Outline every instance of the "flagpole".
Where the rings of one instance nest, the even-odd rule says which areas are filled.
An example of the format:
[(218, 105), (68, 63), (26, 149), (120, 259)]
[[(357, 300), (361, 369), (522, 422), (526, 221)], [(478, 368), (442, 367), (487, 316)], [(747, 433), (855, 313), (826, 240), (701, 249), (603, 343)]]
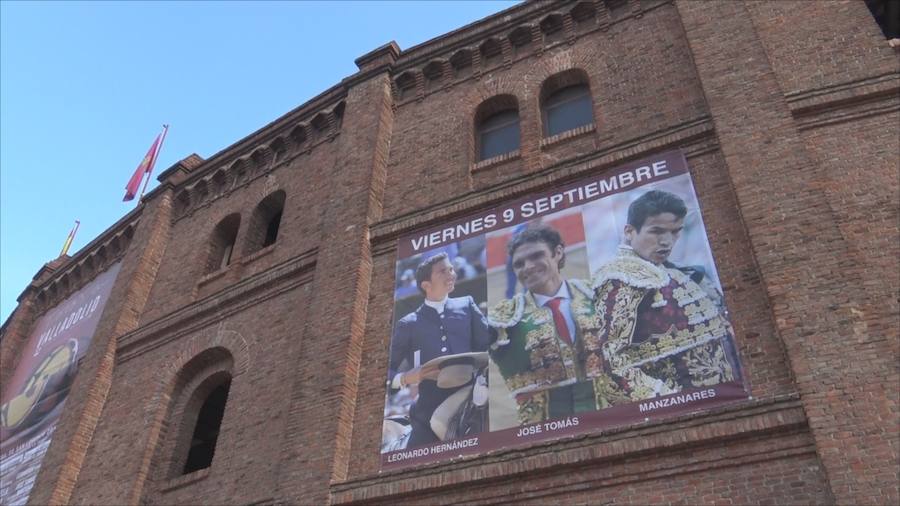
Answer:
[(162, 136), (150, 164), (148, 173), (143, 186), (138, 202), (141, 201), (144, 195), (150, 179), (151, 179), (152, 171), (155, 165), (156, 160), (164, 142), (168, 128), (168, 124), (163, 124), (164, 129), (162, 133)]

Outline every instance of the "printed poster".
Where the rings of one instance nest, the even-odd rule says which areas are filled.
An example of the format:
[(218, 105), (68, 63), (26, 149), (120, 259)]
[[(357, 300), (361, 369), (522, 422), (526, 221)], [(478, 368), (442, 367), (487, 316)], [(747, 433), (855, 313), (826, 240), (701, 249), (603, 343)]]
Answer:
[(65, 404), (66, 399), (78, 369), (80, 359), (86, 354), (120, 267), (117, 263), (46, 313), (36, 322), (9, 382), (3, 386), (0, 408), (0, 504), (14, 506), (25, 505)]
[(730, 319), (686, 160), (680, 151), (671, 151), (517, 200), (483, 212), (399, 239), (381, 451), (383, 470), (424, 464), (647, 422), (742, 400), (749, 396), (741, 368)]

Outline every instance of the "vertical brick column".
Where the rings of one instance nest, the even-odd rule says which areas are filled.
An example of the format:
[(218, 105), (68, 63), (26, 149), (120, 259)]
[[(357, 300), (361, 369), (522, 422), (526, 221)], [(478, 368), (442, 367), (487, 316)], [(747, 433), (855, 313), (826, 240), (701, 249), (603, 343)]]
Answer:
[(765, 52), (743, 3), (728, 0), (700, 2), (680, 1), (676, 2), (729, 174), (753, 251), (762, 274), (779, 335), (783, 341), (816, 445), (836, 501), (841, 504), (897, 504), (897, 402), (898, 374), (890, 329), (870, 329), (858, 333), (860, 317), (856, 304), (865, 288), (852, 276), (854, 250), (840, 232), (834, 203), (821, 189), (829, 176), (811, 162)]
[(356, 60), (361, 72), (343, 82), (348, 89), (338, 158), (328, 174), (330, 190), (321, 217), (322, 230), (309, 307), (296, 308), (309, 314), (295, 357), (296, 369), (284, 447), (279, 465), (277, 500), (289, 503), (322, 504), (328, 501), (328, 483), (345, 479), (348, 469), (359, 373), (362, 359), (362, 345), (372, 268), (368, 224), (380, 218), (388, 154), (393, 123), (392, 97), (389, 70), (400, 51), (392, 42)]
[(141, 314), (146, 303), (168, 240), (171, 222), (172, 188), (165, 188), (154, 192), (144, 201), (142, 215), (129, 248), (122, 260), (122, 265), (87, 354), (72, 387), (56, 432), (44, 460), (29, 502), (33, 504), (65, 504), (69, 502), (111, 386), (116, 353), (116, 338), (136, 328)]

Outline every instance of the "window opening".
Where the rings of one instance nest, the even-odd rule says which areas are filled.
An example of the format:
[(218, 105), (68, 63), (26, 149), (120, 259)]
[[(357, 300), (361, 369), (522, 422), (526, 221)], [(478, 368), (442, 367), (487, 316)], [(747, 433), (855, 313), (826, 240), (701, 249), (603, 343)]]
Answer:
[(480, 148), (479, 159), (484, 160), (498, 156), (517, 150), (520, 145), (519, 115), (517, 110), (506, 110), (493, 115), (480, 124)]
[(280, 210), (275, 216), (273, 216), (267, 225), (266, 234), (265, 238), (263, 242), (263, 247), (266, 247), (275, 243), (277, 238), (282, 214)]
[(188, 456), (182, 474), (187, 474), (210, 467), (212, 462), (228, 395), (230, 384), (230, 380), (215, 388), (206, 399), (200, 409), (190, 445)]
[(209, 251), (206, 263), (206, 272), (209, 273), (227, 267), (231, 262), (233, 256), (235, 244), (240, 223), (240, 215), (235, 213), (222, 220), (214, 229), (209, 247)]
[(266, 197), (258, 204), (252, 214), (245, 239), (243, 254), (250, 255), (268, 246), (273, 245), (277, 241), (280, 230), (280, 223), (282, 219), (286, 195), (283, 190), (277, 190)]
[(544, 103), (544, 135), (548, 137), (589, 124), (593, 123), (592, 104), (589, 88), (583, 84), (578, 84), (561, 89), (552, 94)]

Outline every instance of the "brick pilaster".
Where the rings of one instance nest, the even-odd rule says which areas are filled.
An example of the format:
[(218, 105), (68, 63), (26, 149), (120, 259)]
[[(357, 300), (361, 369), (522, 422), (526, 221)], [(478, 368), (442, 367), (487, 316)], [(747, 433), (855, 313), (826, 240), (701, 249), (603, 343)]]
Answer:
[(678, 1), (677, 6), (730, 177), (767, 292), (778, 333), (783, 340), (789, 361), (834, 498), (841, 504), (885, 504), (897, 502), (897, 435), (884, 432), (887, 425), (896, 426), (898, 373), (888, 329), (870, 329), (865, 333), (858, 332), (861, 315), (856, 307), (864, 289), (853, 276), (854, 250), (839, 230), (839, 217), (833, 206), (838, 205), (823, 192), (829, 175), (812, 163), (766, 53), (744, 4), (730, 1), (706, 2)]
[[(277, 500), (292, 503), (325, 503), (328, 499), (327, 483), (346, 479), (349, 464), (354, 413), (372, 266), (368, 224), (380, 217), (394, 112), (388, 70), (399, 52), (394, 44), (375, 50), (384, 54), (381, 58), (368, 55), (357, 62), (364, 77), (345, 81), (349, 87), (338, 156), (333, 169), (327, 202), (322, 211), (322, 233), (310, 303), (306, 309), (308, 317), (296, 358), (297, 370), (290, 400), (291, 404), (278, 481)], [(330, 420), (328, 424), (316, 426), (309, 420)]]
[(116, 337), (136, 328), (147, 299), (168, 240), (171, 221), (172, 189), (166, 189), (143, 203), (144, 209), (129, 249), (121, 261), (122, 265), (82, 366), (70, 392), (66, 407), (45, 458), (29, 502), (33, 504), (68, 504), (78, 480), (82, 464), (101, 415), (111, 384), (116, 353)]

